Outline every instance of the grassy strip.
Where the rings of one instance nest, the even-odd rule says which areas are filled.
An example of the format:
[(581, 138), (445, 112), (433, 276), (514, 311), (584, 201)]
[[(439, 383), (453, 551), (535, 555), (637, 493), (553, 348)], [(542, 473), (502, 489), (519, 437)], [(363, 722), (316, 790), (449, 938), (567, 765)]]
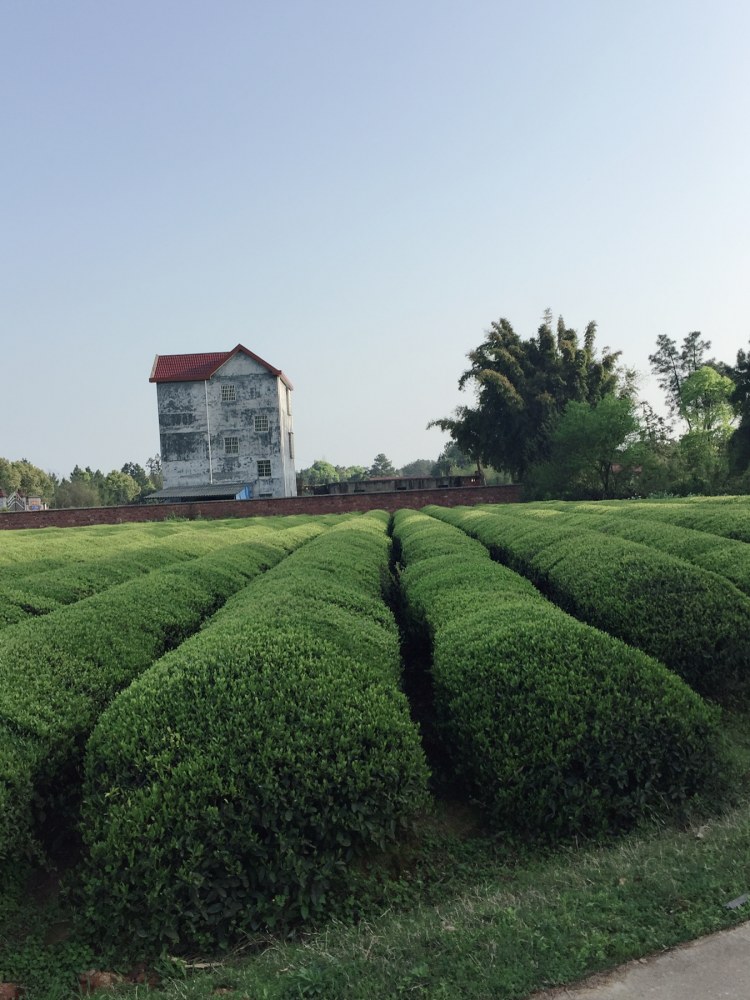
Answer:
[(485, 547), (454, 527), (419, 512), (401, 510), (395, 514), (393, 535), (405, 568), (400, 576), (408, 624), (427, 635), (431, 648), (436, 716), (448, 747), (452, 771), (459, 775), (498, 831), (553, 841), (574, 836), (591, 836), (633, 826), (648, 812), (677, 808), (698, 791), (714, 784), (723, 767), (716, 713), (660, 662), (570, 617), (543, 598), (527, 580), (490, 560)]
[(329, 912), (347, 896), (358, 860), (395, 842), (426, 803), (426, 770), (418, 735), (398, 686), (400, 663), (397, 628), (380, 594), (389, 554), (386, 515), (368, 514), (332, 529), (237, 594), (201, 633), (164, 658), (124, 691), (101, 717), (87, 747), (82, 832), (91, 857), (86, 869), (86, 914), (99, 940), (149, 955), (164, 947), (223, 947), (250, 930), (285, 927)]
[[(379, 919), (355, 929), (334, 929), (303, 946), (282, 948), (240, 970), (227, 970), (210, 977), (214, 984), (234, 987), (238, 994), (278, 997), (319, 996), (334, 1000), (365, 1000), (369, 997), (415, 996), (475, 1000), (519, 1000), (538, 988), (569, 982), (627, 960), (742, 920), (723, 905), (749, 886), (745, 860), (750, 844), (750, 825), (744, 815), (710, 831), (699, 841), (691, 833), (647, 841), (634, 838), (612, 848), (568, 853), (547, 862), (536, 862), (521, 871), (501, 870), (442, 905)], [(205, 981), (191, 992), (194, 997), (209, 995)], [(184, 982), (165, 994), (178, 996)], [(274, 985), (270, 965), (281, 980)]]
[(426, 508), (431, 514), (462, 528), (487, 545), (494, 557), (530, 578), (543, 592), (576, 617), (640, 649), (667, 664), (702, 695), (723, 700), (745, 692), (750, 682), (750, 600), (724, 578), (638, 543), (565, 524), (553, 513), (541, 520), (528, 516), (523, 510), (496, 506), (492, 511), (467, 508)]
[(0, 633), (0, 848), (0, 860), (18, 853), (26, 844), (32, 824), (32, 801), (28, 788), (34, 788), (34, 797), (64, 809), (65, 800), (75, 800), (75, 790), (66, 786), (72, 777), (66, 774), (79, 756), (81, 743), (113, 696), (161, 655), (189, 635), (233, 593), (255, 575), (281, 560), (287, 553), (325, 529), (314, 523), (280, 532), (256, 530), (254, 538), (173, 568), (156, 571), (32, 622), (22, 623)]
[[(750, 809), (746, 804), (722, 818), (682, 830), (640, 831), (605, 847), (572, 847), (551, 856), (512, 857), (488, 837), (459, 838), (450, 814), (442, 814), (424, 834), (414, 867), (383, 886), (380, 905), (355, 925), (333, 922), (300, 940), (258, 938), (232, 956), (166, 962), (158, 968), (164, 980), (155, 988), (121, 985), (117, 996), (158, 1000), (214, 1000), (219, 994), (230, 1000), (291, 1000), (314, 996), (330, 1000), (389, 1000), (405, 996), (475, 1000), (522, 1000), (535, 990), (569, 983), (637, 957), (656, 952), (747, 919), (746, 907), (730, 911), (725, 904), (750, 889)], [(46, 949), (41, 943), (47, 925), (30, 915), (25, 948), (11, 948), (7, 930), (0, 921), (0, 945), (6, 931), (0, 977), (27, 985), (34, 1000), (56, 1000), (78, 996), (77, 981), (82, 968), (103, 968), (76, 938)], [(23, 908), (12, 905), (6, 911), (16, 928)], [(60, 910), (51, 910), (47, 920), (59, 918)]]

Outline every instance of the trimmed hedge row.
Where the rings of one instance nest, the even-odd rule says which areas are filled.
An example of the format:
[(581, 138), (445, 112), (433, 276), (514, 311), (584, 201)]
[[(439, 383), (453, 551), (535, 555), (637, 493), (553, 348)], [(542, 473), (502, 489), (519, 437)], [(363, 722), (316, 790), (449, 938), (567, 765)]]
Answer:
[(428, 512), (469, 532), (489, 548), (493, 556), (529, 578), (564, 609), (584, 621), (635, 646), (667, 664), (703, 696), (722, 699), (747, 690), (750, 661), (750, 599), (722, 577), (641, 544), (565, 523), (553, 510), (542, 517), (522, 511), (430, 507)]
[(22, 529), (8, 532), (0, 549), (0, 571), (3, 579), (27, 576), (37, 572), (60, 568), (75, 563), (110, 557), (112, 553), (133, 545), (152, 544), (185, 527), (181, 522), (143, 522), (145, 523), (68, 528)]
[(45, 561), (16, 562), (3, 568), (0, 578), (0, 628), (78, 601), (145, 573), (207, 554), (223, 546), (241, 541), (244, 536), (251, 539), (258, 528), (277, 531), (284, 526), (272, 524), (273, 518), (215, 522), (214, 530), (207, 530), (204, 522), (191, 522), (165, 527), (150, 525), (116, 526), (94, 529), (65, 529), (71, 534), (66, 553), (66, 562), (51, 569), (44, 568)]
[(394, 537), (403, 567), (400, 578), (408, 626), (427, 636), (431, 647), (436, 717), (453, 767), (498, 829), (534, 838), (586, 836), (627, 828), (649, 812), (676, 807), (697, 792), (710, 786), (721, 772), (717, 710), (707, 704), (662, 664), (621, 642), (570, 617), (541, 596), (530, 582), (490, 559), (485, 546), (428, 514), (402, 510), (394, 516)]
[(369, 513), (329, 530), (233, 597), (205, 630), (174, 650), (120, 694), (100, 719), (87, 746), (82, 830), (90, 854), (86, 879), (87, 915), (99, 940), (116, 943), (130, 937), (146, 950), (224, 947), (245, 932), (285, 926), (327, 912), (335, 895), (345, 892), (357, 859), (392, 843), (425, 805), (427, 773), (418, 733), (398, 684), (400, 665), (398, 631), (380, 593), (389, 553), (386, 515)]
[(600, 507), (592, 503), (555, 507), (565, 524), (613, 535), (643, 544), (691, 563), (701, 568), (723, 576), (746, 594), (750, 596), (750, 547), (744, 542), (729, 538), (651, 518), (649, 510), (636, 505), (629, 507)]
[(199, 628), (203, 620), (254, 576), (280, 561), (286, 554), (326, 529), (313, 523), (279, 532), (257, 528), (252, 538), (175, 567), (158, 570), (38, 619), (7, 628), (0, 635), (0, 860), (23, 849), (32, 825), (32, 807), (60, 795), (57, 778), (75, 766), (83, 742), (99, 715), (118, 691), (168, 650)]
[(632, 504), (636, 509), (648, 514), (649, 518), (744, 542), (750, 542), (750, 500), (746, 497), (738, 498), (696, 498), (684, 501), (609, 501), (608, 504), (615, 508), (622, 506), (629, 509)]

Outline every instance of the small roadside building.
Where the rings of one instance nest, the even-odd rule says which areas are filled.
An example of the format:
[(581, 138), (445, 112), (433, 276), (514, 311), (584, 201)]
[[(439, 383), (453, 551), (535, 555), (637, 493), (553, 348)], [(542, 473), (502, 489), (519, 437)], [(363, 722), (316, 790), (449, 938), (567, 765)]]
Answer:
[(153, 501), (197, 497), (189, 488), (217, 487), (206, 492), (215, 497), (228, 492), (243, 499), (296, 496), (291, 395), (294, 387), (284, 373), (238, 343), (231, 351), (196, 354), (156, 355), (149, 381), (156, 384), (162, 470), (164, 489), (148, 498)]
[(23, 493), (20, 490), (14, 491), (7, 495), (0, 488), (0, 510), (23, 513), (29, 511), (39, 511), (48, 509), (48, 506), (40, 496), (30, 496)]

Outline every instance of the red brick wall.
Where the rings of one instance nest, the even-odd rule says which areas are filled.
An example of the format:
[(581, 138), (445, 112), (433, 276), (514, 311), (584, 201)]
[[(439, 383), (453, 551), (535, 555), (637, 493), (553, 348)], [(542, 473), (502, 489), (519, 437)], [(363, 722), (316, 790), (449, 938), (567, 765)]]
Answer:
[(56, 527), (72, 527), (99, 524), (110, 524), (162, 520), (175, 516), (183, 518), (217, 518), (303, 514), (319, 514), (378, 509), (392, 512), (400, 508), (417, 509), (429, 504), (448, 506), (473, 505), (480, 503), (510, 503), (519, 501), (521, 487), (517, 485), (454, 488), (367, 494), (318, 496), (242, 501), (201, 501), (189, 503), (57, 510), (8, 514), (0, 513), (0, 529)]

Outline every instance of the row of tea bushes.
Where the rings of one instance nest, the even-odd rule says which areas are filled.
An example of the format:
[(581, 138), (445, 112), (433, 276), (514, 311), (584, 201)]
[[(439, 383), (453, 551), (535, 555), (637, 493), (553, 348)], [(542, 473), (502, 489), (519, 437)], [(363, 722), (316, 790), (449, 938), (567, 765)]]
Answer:
[(23, 848), (32, 825), (32, 807), (48, 813), (76, 799), (70, 785), (83, 742), (102, 711), (120, 689), (148, 667), (167, 650), (179, 644), (248, 580), (281, 560), (289, 552), (326, 530), (312, 518), (309, 524), (281, 531), (257, 528), (252, 538), (174, 567), (156, 571), (38, 619), (7, 628), (0, 635), (0, 860)]
[(402, 510), (394, 516), (394, 538), (402, 568), (400, 579), (407, 625), (428, 636), (431, 652), (436, 718), (448, 752), (452, 770), (461, 777), (498, 829), (536, 838), (587, 836), (629, 827), (648, 813), (684, 803), (692, 795), (711, 786), (721, 771), (717, 710), (706, 703), (665, 666), (620, 641), (575, 620), (541, 596), (529, 581), (491, 560), (485, 547), (450, 525), (426, 514)]
[[(691, 563), (703, 569), (723, 576), (746, 594), (750, 596), (750, 546), (745, 542), (654, 519), (650, 515), (650, 510), (639, 505), (612, 507), (590, 503), (555, 507), (565, 524), (613, 535), (643, 544)], [(534, 511), (544, 511), (540, 505)]]
[(221, 547), (241, 540), (243, 532), (251, 534), (261, 526), (267, 530), (281, 530), (283, 518), (250, 518), (241, 520), (214, 522), (209, 531), (204, 521), (161, 525), (108, 526), (105, 530), (67, 528), (72, 538), (58, 553), (65, 552), (65, 563), (46, 569), (46, 560), (15, 561), (0, 570), (0, 629), (34, 615), (48, 614), (56, 608), (82, 600), (141, 574), (205, 555)]
[(487, 545), (495, 558), (528, 577), (556, 603), (580, 619), (643, 650), (668, 665), (702, 695), (722, 700), (747, 689), (750, 660), (750, 599), (722, 577), (636, 542), (563, 523), (551, 510), (544, 518), (508, 506), (479, 510), (468, 508), (428, 508), (431, 513), (465, 530)]
[(607, 505), (629, 509), (634, 508), (643, 513), (647, 512), (649, 518), (679, 526), (693, 529), (744, 542), (750, 542), (750, 500), (746, 497), (734, 498), (693, 498), (683, 501), (610, 501)]
[[(30, 616), (48, 613), (60, 605), (69, 603), (98, 591), (101, 578), (110, 564), (127, 564), (127, 559), (143, 558), (149, 567), (162, 545), (168, 546), (175, 529), (148, 524), (80, 528), (9, 531), (3, 534), (0, 550), (0, 628)], [(126, 576), (118, 580), (116, 567), (112, 572), (116, 582), (122, 582)], [(199, 541), (194, 555), (203, 554)], [(133, 577), (140, 570), (134, 568)]]
[(55, 528), (10, 530), (3, 533), (0, 549), (0, 579), (14, 579), (80, 562), (86, 562), (99, 558), (107, 558), (115, 551), (131, 545), (155, 543), (183, 527), (181, 522), (147, 522), (120, 525), (90, 526), (75, 528)]
[[(259, 517), (194, 520), (169, 519), (158, 521), (65, 528), (23, 529), (4, 532), (0, 549), (0, 582), (13, 583), (41, 572), (109, 560), (114, 555), (129, 549), (152, 549), (165, 543), (178, 544), (180, 538), (195, 549), (194, 554), (205, 554), (217, 545), (219, 535), (225, 535), (221, 544), (230, 544), (234, 532), (252, 525), (265, 527), (271, 530), (280, 530), (308, 519), (308, 515), (291, 515), (283, 517)], [(196, 550), (201, 544), (208, 547), (203, 553)], [(196, 539), (200, 536), (206, 536), (202, 542)]]
[(100, 719), (87, 747), (82, 830), (89, 854), (85, 910), (99, 941), (130, 940), (179, 950), (223, 947), (245, 932), (281, 928), (324, 913), (347, 891), (360, 859), (393, 843), (425, 805), (427, 773), (419, 736), (399, 687), (400, 653), (397, 627), (380, 593), (388, 558), (387, 515), (370, 513), (330, 529), (233, 597), (205, 629), (169, 654), (120, 694)]
[(111, 528), (108, 548), (87, 550), (82, 534), (72, 540), (67, 563), (46, 570), (33, 563), (18, 566), (15, 572), (5, 572), (0, 579), (0, 628), (31, 617), (46, 614), (60, 607), (81, 600), (154, 569), (204, 555), (226, 543), (218, 531), (215, 536), (191, 534), (187, 536), (172, 535), (156, 541), (151, 534), (128, 532), (124, 538), (117, 528)]

